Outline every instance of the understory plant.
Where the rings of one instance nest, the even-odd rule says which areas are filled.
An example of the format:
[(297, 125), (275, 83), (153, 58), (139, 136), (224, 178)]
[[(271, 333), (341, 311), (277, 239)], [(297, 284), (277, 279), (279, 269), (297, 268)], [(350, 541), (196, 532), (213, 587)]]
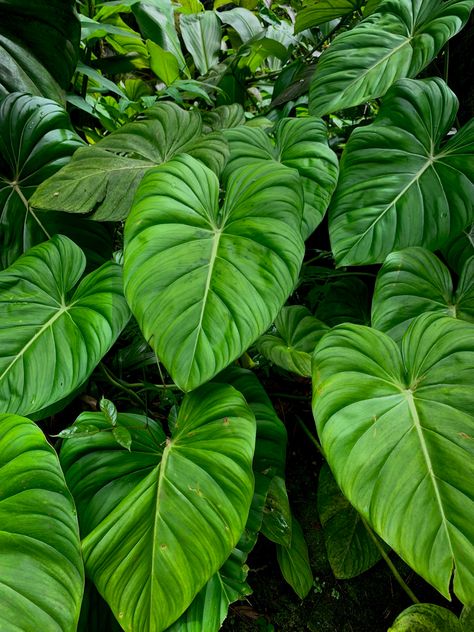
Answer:
[[(474, 589), (474, 124), (459, 120), (459, 101), (449, 86), (449, 42), (468, 22), (473, 0), (305, 0), (291, 3), (151, 0), (96, 1), (52, 0), (4, 0), (0, 7), (0, 630), (7, 632), (125, 631), (130, 632), (218, 632), (231, 604), (251, 594), (247, 560), (260, 535), (275, 543), (281, 573), (302, 600), (314, 585), (306, 542), (286, 489), (287, 430), (272, 402), (272, 381), (311, 392), (315, 429), (304, 426), (325, 461), (318, 478), (318, 508), (329, 560), (337, 578), (353, 578), (393, 552), (446, 599), (456, 598), (464, 607), (460, 616), (439, 605), (417, 603), (399, 615), (390, 630), (471, 630)], [(394, 568), (409, 596), (418, 601)]]

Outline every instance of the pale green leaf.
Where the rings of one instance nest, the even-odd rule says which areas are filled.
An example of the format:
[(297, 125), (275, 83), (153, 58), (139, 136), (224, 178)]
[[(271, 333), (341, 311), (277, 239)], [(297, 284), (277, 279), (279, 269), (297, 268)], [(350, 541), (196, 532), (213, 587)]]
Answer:
[(191, 55), (198, 70), (201, 75), (205, 75), (208, 71), (219, 63), (219, 56), (221, 45), (221, 40), (222, 34), (219, 20), (214, 11), (206, 11), (195, 14), (181, 14), (180, 19), (181, 32), (185, 46)]

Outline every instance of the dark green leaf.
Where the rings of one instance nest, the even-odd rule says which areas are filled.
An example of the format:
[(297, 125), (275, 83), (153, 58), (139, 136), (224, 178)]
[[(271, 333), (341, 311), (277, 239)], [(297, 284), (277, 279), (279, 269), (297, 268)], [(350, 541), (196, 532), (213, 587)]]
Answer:
[(399, 615), (388, 632), (468, 632), (468, 630), (464, 630), (457, 617), (450, 611), (440, 606), (424, 603), (411, 605)]
[(298, 596), (302, 599), (307, 596), (313, 584), (313, 577), (309, 561), (307, 545), (301, 527), (293, 515), (292, 520), (292, 534), (291, 545), (288, 547), (277, 545), (277, 557), (280, 568), (285, 579), (290, 585)]
[(355, 11), (360, 9), (365, 0), (304, 0), (303, 7), (297, 14), (295, 25), (295, 33), (301, 32), (309, 28), (315, 27), (340, 17), (351, 14)]

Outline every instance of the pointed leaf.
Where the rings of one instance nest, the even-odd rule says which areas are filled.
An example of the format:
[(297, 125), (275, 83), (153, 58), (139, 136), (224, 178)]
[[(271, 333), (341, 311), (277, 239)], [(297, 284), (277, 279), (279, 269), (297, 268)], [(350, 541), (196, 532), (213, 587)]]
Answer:
[(315, 347), (317, 343), (329, 328), (325, 324), (313, 317), (307, 308), (300, 306), (289, 306), (282, 309), (275, 321), (276, 333), (269, 333), (262, 336), (256, 342), (258, 351), (276, 365), (288, 371), (307, 377), (311, 377), (311, 358)]
[(127, 124), (98, 142), (75, 153), (72, 161), (38, 189), (31, 202), (34, 207), (44, 210), (60, 209), (72, 213), (88, 213), (90, 218), (98, 220), (119, 220), (126, 217), (130, 209), (135, 192), (145, 172), (158, 164), (165, 162), (177, 154), (197, 152), (199, 158), (209, 167), (219, 173), (224, 166), (227, 154), (226, 141), (217, 133), (207, 136), (204, 143), (201, 138), (202, 123), (198, 112), (188, 112), (171, 103), (164, 102), (154, 106), (144, 113), (144, 119)]
[(150, 57), (150, 67), (157, 77), (163, 81), (167, 86), (171, 84), (177, 79), (179, 78), (179, 63), (175, 56), (170, 52), (165, 50), (160, 46), (150, 40), (147, 40), (147, 46)]
[(340, 178), (329, 211), (330, 234), (333, 251), (338, 265), (357, 265), (381, 262), (390, 252), (410, 246), (423, 246), (431, 250), (444, 246), (450, 238), (460, 233), (474, 218), (472, 201), (474, 193), (474, 120), (442, 145), (443, 138), (450, 128), (458, 107), (457, 99), (442, 80), (435, 78), (421, 81), (401, 80), (388, 91), (374, 124), (354, 130), (342, 156)]
[(0, 268), (6, 268), (34, 244), (49, 238), (36, 217), (31, 213), (28, 200), (38, 185), (68, 163), (75, 150), (84, 144), (73, 130), (67, 112), (55, 102), (44, 98), (14, 92), (0, 101)]
[(307, 546), (302, 529), (297, 520), (292, 516), (292, 534), (291, 545), (288, 547), (277, 545), (277, 557), (280, 568), (285, 579), (299, 597), (303, 599), (307, 596), (313, 584), (313, 577), (309, 561)]
[(297, 119), (283, 119), (276, 128), (274, 139), (270, 139), (262, 129), (247, 127), (238, 127), (224, 132), (230, 147), (230, 157), (224, 173), (225, 178), (236, 169), (252, 162), (274, 160), (299, 171), (304, 191), (303, 239), (307, 238), (321, 222), (337, 182), (338, 162), (335, 153), (328, 147), (326, 127), (322, 120), (311, 117)]
[(36, 632), (41, 629), (56, 632), (74, 632), (77, 626), (84, 582), (79, 536), (75, 507), (65, 482), (56, 454), (38, 427), (27, 419), (11, 414), (0, 414), (0, 521), (2, 526), (0, 534), (0, 629), (7, 631)]
[(320, 439), (329, 464), (343, 493), (380, 536), (417, 572), (448, 598), (453, 571), (453, 591), (463, 601), (470, 601), (474, 592), (474, 505), (471, 482), (474, 472), (474, 393), (472, 386), (474, 375), (474, 326), (451, 318), (428, 314), (417, 318), (406, 332), (400, 350), (392, 339), (377, 330), (355, 325), (341, 325), (327, 334), (317, 346), (313, 359), (314, 413)]
[(205, 11), (205, 12), (194, 14), (181, 14), (180, 19), (181, 33), (186, 47), (191, 55), (198, 70), (201, 75), (205, 75), (210, 69), (219, 63), (219, 56), (221, 45), (221, 39), (222, 35), (220, 23), (216, 14), (212, 11)]
[[(255, 418), (240, 394), (228, 385), (211, 384), (184, 398), (172, 438), (161, 443), (150, 420), (118, 414), (119, 425), (128, 427), (133, 439), (130, 453), (120, 448), (111, 435), (101, 433), (93, 437), (66, 440), (61, 452), (61, 461), (71, 490), (76, 499), (81, 520), (86, 522), (87, 537), (82, 541), (86, 570), (124, 628), (144, 632), (165, 630), (188, 607), (198, 592), (229, 556), (245, 525), (253, 492), (252, 460), (255, 440)], [(80, 416), (76, 424), (90, 423), (91, 414)], [(108, 423), (97, 419), (97, 425)]]
[(242, 43), (246, 42), (256, 35), (264, 31), (264, 26), (259, 20), (257, 16), (249, 10), (242, 7), (237, 7), (230, 10), (215, 13), (222, 23), (229, 25), (234, 29), (241, 39)]
[(286, 547), (291, 546), (292, 530), (292, 517), (285, 482), (283, 478), (277, 476), (272, 479), (265, 501), (262, 526), (261, 531), (264, 536), (271, 541)]
[(329, 562), (336, 578), (347, 579), (355, 577), (366, 571), (379, 561), (381, 556), (358, 513), (342, 494), (328, 466), (324, 464), (319, 474), (317, 503)]
[(34, 247), (0, 275), (0, 312), (3, 316), (0, 331), (0, 409), (23, 414), (37, 411), (65, 397), (83, 383), (115, 341), (129, 319), (129, 313), (122, 291), (121, 267), (111, 262), (85, 277), (71, 296), (71, 292), (84, 272), (85, 258), (81, 250), (65, 236), (56, 236), (49, 241)]
[(378, 274), (372, 304), (372, 326), (385, 332), (398, 342), (414, 318), (426, 312), (435, 312), (474, 322), (474, 256), (468, 260), (462, 272), (457, 291), (454, 292), (450, 273), (446, 266), (433, 254), (425, 249), (413, 247), (393, 253), (388, 256)]
[(467, 21), (473, 5), (471, 0), (386, 0), (380, 4), (376, 11), (349, 31), (339, 34), (320, 57), (310, 90), (310, 110), (313, 115), (320, 116), (356, 105), (383, 95), (397, 79), (417, 76), (435, 57), (447, 41), (459, 31)]
[(270, 325), (296, 282), (304, 250), (300, 232), (302, 195), (297, 173), (282, 166), (266, 164), (246, 167), (235, 172), (229, 180), (224, 205), (219, 209), (219, 183), (215, 174), (191, 157), (183, 155), (155, 169), (144, 177), (125, 228), (125, 285), (127, 298), (143, 333), (178, 386), (184, 390), (191, 390), (210, 379), (234, 360)]
[(402, 612), (397, 618), (388, 632), (469, 632), (464, 630), (458, 618), (450, 611), (440, 606), (424, 603), (412, 605)]

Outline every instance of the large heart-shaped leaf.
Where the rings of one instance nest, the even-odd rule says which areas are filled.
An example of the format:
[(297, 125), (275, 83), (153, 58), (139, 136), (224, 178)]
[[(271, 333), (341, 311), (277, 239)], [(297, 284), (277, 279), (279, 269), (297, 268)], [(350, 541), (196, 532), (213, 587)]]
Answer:
[(268, 328), (295, 285), (303, 256), (304, 246), (300, 233), (302, 205), (302, 190), (297, 173), (280, 165), (265, 163), (245, 167), (234, 172), (229, 179), (224, 204), (219, 206), (219, 182), (215, 174), (194, 158), (183, 155), (153, 170), (146, 175), (136, 195), (135, 202), (125, 228), (125, 288), (127, 299), (143, 333), (178, 386), (184, 390), (191, 390), (210, 379), (245, 351), (252, 342)]
[(201, 138), (202, 124), (199, 113), (184, 110), (172, 103), (165, 102), (156, 105), (145, 112), (142, 120), (126, 124), (94, 145), (78, 150), (69, 164), (42, 185), (33, 196), (31, 203), (34, 207), (43, 210), (61, 210), (73, 213), (88, 213), (89, 217), (98, 220), (119, 220), (126, 217), (130, 209), (135, 192), (145, 172), (181, 153), (192, 154), (218, 173), (223, 169), (227, 155), (227, 144), (218, 131)]
[(257, 348), (263, 355), (279, 367), (306, 377), (311, 377), (311, 358), (315, 347), (317, 343), (329, 328), (323, 323), (312, 316), (308, 309), (302, 306), (291, 306), (282, 308), (275, 322), (276, 332), (263, 335), (257, 341)]
[(470, 632), (465, 629), (459, 619), (449, 610), (440, 606), (426, 603), (419, 603), (411, 606), (402, 612), (396, 619), (387, 632)]
[(474, 256), (469, 259), (462, 270), (457, 290), (453, 291), (453, 283), (448, 269), (435, 255), (426, 249), (414, 247), (389, 254), (377, 276), (372, 305), (372, 325), (399, 341), (413, 319), (426, 312), (436, 312), (474, 322)]
[(76, 149), (84, 144), (73, 130), (66, 111), (54, 101), (20, 93), (13, 93), (0, 101), (0, 268), (7, 267), (29, 248), (42, 239), (47, 239), (49, 235), (40, 218), (31, 209), (28, 200), (38, 185), (66, 164)]
[(310, 90), (310, 112), (318, 116), (356, 105), (383, 95), (397, 79), (415, 76), (432, 61), (447, 41), (457, 33), (467, 21), (473, 5), (471, 0), (384, 0), (376, 11), (352, 29), (337, 36), (330, 46), (320, 57)]
[(111, 261), (85, 277), (71, 296), (71, 292), (84, 271), (85, 257), (79, 247), (65, 236), (55, 236), (49, 241), (34, 247), (0, 275), (0, 312), (3, 316), (0, 331), (0, 410), (23, 414), (35, 412), (65, 397), (83, 383), (115, 341), (129, 318), (128, 308), (123, 297), (121, 267)]
[(329, 563), (336, 578), (349, 579), (357, 576), (369, 569), (380, 560), (381, 554), (358, 513), (341, 492), (328, 466), (324, 464), (319, 473), (317, 503)]
[(343, 493), (382, 538), (418, 573), (448, 597), (452, 579), (455, 594), (463, 601), (470, 602), (474, 593), (474, 502), (472, 494), (472, 482), (474, 474), (474, 389), (474, 326), (452, 318), (425, 313), (414, 321), (403, 337), (401, 351), (390, 337), (376, 330), (356, 325), (341, 325), (327, 334), (317, 346), (314, 357), (314, 391), (313, 408), (319, 436), (327, 459)]
[(419, 81), (406, 79), (399, 81), (387, 94), (374, 124), (354, 130), (348, 142), (342, 158), (340, 179), (329, 211), (330, 233), (332, 247), (338, 265), (355, 265), (382, 262), (391, 251), (410, 246), (423, 246), (431, 250), (444, 246), (450, 238), (458, 234), (474, 220), (474, 208), (472, 204), (474, 193), (474, 120), (469, 123), (442, 145), (443, 138), (450, 129), (458, 107), (457, 99), (442, 80), (435, 78)]
[(85, 413), (75, 422), (77, 428), (95, 426), (100, 432), (67, 440), (61, 451), (61, 460), (69, 486), (76, 499), (82, 528), (87, 535), (83, 541), (83, 551), (87, 572), (109, 604), (124, 629), (139, 632), (159, 632), (172, 624), (190, 604), (200, 589), (222, 565), (239, 539), (246, 521), (253, 493), (252, 459), (255, 441), (255, 418), (242, 396), (231, 386), (211, 383), (184, 398), (171, 439), (162, 440), (163, 434), (157, 424), (146, 418), (119, 414), (116, 422), (128, 428), (132, 438), (131, 453), (117, 444), (110, 431), (110, 424), (101, 414)]
[(76, 14), (74, 0), (50, 0), (46, 3), (39, 3), (34, 0), (3, 0), (0, 4), (0, 97), (10, 92), (19, 91), (47, 97), (61, 102), (64, 97), (62, 89), (66, 89), (76, 66), (79, 48), (80, 24)]
[(312, 117), (283, 119), (276, 128), (274, 138), (270, 138), (262, 129), (243, 126), (224, 131), (230, 147), (230, 156), (224, 174), (224, 178), (243, 165), (262, 160), (274, 160), (298, 171), (302, 181), (304, 192), (303, 236), (304, 240), (312, 233), (322, 220), (337, 182), (338, 172), (338, 163), (336, 155), (328, 146), (326, 126), (322, 120)]
[(305, 0), (301, 10), (297, 13), (295, 25), (295, 34), (307, 29), (315, 27), (346, 15), (351, 15), (354, 11), (359, 10), (364, 3), (364, 0)]
[(84, 583), (78, 528), (75, 507), (67, 487), (55, 452), (37, 426), (29, 420), (15, 415), (0, 414), (0, 561), (0, 629), (10, 632), (36, 632), (40, 630), (55, 632), (74, 632), (77, 625)]
[(474, 224), (469, 226), (458, 235), (455, 237), (442, 249), (443, 255), (451, 268), (453, 270), (458, 274), (460, 274), (465, 264), (470, 257), (474, 256)]

